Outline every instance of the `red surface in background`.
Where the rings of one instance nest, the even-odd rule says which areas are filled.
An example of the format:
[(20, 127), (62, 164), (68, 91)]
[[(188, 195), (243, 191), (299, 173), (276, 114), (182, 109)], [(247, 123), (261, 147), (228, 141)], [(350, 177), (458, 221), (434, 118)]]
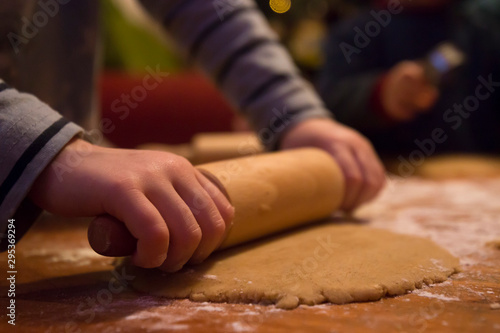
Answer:
[[(175, 74), (166, 77), (156, 88), (149, 90), (141, 88), (145, 86), (143, 82), (145, 75), (130, 76), (129, 74), (114, 72), (106, 72), (101, 77), (100, 86), (102, 118), (110, 120), (111, 124), (106, 120), (108, 130), (103, 131), (106, 137), (112, 142), (120, 147), (131, 148), (140, 144), (153, 142), (169, 144), (177, 144), (189, 142), (194, 134), (201, 132), (224, 131), (230, 131), (232, 122), (235, 114), (224, 98), (211, 83), (201, 74), (190, 72)], [(133, 90), (138, 99), (131, 98), (131, 103), (136, 103), (137, 107), (129, 107), (122, 99), (122, 94), (132, 95)], [(149, 87), (153, 86), (155, 80), (148, 80)], [(148, 94), (141, 96), (141, 91)]]

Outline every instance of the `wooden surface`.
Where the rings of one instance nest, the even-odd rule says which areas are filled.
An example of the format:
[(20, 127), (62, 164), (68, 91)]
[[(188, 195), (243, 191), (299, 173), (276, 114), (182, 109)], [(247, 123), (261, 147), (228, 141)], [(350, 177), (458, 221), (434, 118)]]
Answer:
[[(303, 306), (291, 311), (277, 309), (273, 306), (254, 305), (194, 303), (186, 300), (168, 300), (135, 293), (116, 284), (112, 272), (112, 259), (101, 257), (93, 253), (86, 241), (86, 221), (65, 219), (46, 216), (34, 226), (16, 248), (16, 329), (7, 323), (6, 311), (8, 286), (4, 277), (0, 283), (1, 306), (0, 315), (0, 332), (205, 332), (458, 332), (500, 332), (500, 309), (495, 309), (495, 303), (500, 303), (500, 249), (485, 244), (500, 237), (500, 178), (480, 180), (430, 181), (410, 178), (406, 179), (392, 179), (380, 198), (357, 213), (358, 218), (351, 223), (365, 223), (367, 228), (376, 227), (430, 238), (460, 258), (463, 271), (444, 283), (425, 287), (412, 293), (375, 302), (338, 305)], [(0, 258), (1, 269), (7, 272), (6, 253), (1, 253)]]

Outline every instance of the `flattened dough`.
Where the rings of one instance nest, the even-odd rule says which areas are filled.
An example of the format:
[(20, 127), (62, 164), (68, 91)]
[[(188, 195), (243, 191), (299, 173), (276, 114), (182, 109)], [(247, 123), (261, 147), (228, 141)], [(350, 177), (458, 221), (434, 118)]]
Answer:
[(375, 301), (387, 295), (398, 295), (430, 283), (441, 282), (458, 270), (459, 263), (457, 259), (429, 240), (362, 226), (329, 223), (317, 225), (217, 253), (200, 265), (188, 267), (176, 273), (165, 273), (155, 269), (144, 269), (131, 266), (125, 261), (126, 272), (137, 277), (131, 283), (136, 290), (170, 298), (188, 298), (195, 301), (232, 302), (275, 304), (280, 308), (291, 309), (301, 304), (312, 305), (327, 302), (339, 304), (360, 301)]

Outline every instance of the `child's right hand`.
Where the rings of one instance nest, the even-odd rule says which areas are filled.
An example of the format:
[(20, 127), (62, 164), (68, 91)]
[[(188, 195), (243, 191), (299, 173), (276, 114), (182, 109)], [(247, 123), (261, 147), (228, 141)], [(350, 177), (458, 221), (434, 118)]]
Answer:
[(234, 209), (222, 192), (185, 159), (173, 154), (162, 152), (104, 148), (76, 139), (69, 143), (48, 166), (37, 179), (29, 194), (31, 199), (42, 208), (50, 212), (66, 216), (94, 216), (104, 214), (112, 215), (124, 223), (132, 235), (138, 239), (136, 252), (131, 259), (135, 265), (147, 268), (158, 267), (167, 271), (176, 271), (189, 261), (193, 264), (204, 260), (222, 241), (234, 215)]

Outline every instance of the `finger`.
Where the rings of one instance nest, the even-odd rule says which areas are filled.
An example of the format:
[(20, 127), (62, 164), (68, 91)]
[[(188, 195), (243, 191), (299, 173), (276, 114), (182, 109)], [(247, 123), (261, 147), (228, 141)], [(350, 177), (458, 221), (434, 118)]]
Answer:
[(404, 76), (410, 78), (415, 81), (425, 81), (426, 79), (425, 74), (425, 70), (423, 66), (417, 62), (413, 61), (405, 61), (404, 64)]
[(197, 186), (188, 187), (183, 185), (176, 186), (176, 190), (184, 201), (190, 208), (201, 230), (202, 238), (196, 250), (193, 254), (190, 260), (190, 263), (199, 263), (208, 257), (217, 247), (222, 242), (226, 228), (226, 224), (214, 201), (203, 187), (198, 182)]
[(409, 79), (407, 83), (400, 88), (400, 99), (406, 108), (413, 110), (417, 109), (417, 104), (419, 101), (420, 92), (422, 91), (422, 83), (419, 81), (413, 79)]
[[(151, 201), (157, 208), (165, 221), (170, 234), (170, 240), (166, 259), (160, 267), (162, 270), (171, 272), (179, 270), (185, 265), (192, 256), (201, 241), (202, 235), (201, 230), (191, 210), (170, 183), (166, 183), (147, 190), (146, 194)], [(192, 184), (192, 181), (188, 183)]]
[(431, 108), (435, 103), (439, 95), (439, 93), (438, 89), (434, 87), (427, 84), (425, 84), (422, 88), (420, 93), (418, 95), (416, 101), (416, 106), (419, 110), (424, 111), (425, 111)]
[(224, 240), (228, 232), (229, 232), (234, 220), (235, 209), (231, 203), (229, 199), (228, 195), (225, 191), (222, 184), (214, 183), (215, 182), (219, 182), (215, 179), (211, 180), (201, 172), (198, 170), (196, 170), (196, 176), (201, 185), (210, 196), (214, 202), (225, 223), (225, 229)]
[(336, 159), (340, 166), (345, 178), (345, 193), (343, 202), (341, 208), (346, 211), (350, 211), (354, 208), (362, 186), (363, 180), (361, 171), (353, 153), (346, 145), (336, 145), (331, 153)]
[(399, 116), (399, 120), (402, 121), (409, 121), (415, 118), (417, 114), (417, 111), (415, 106), (409, 101), (407, 101), (401, 100), (399, 104), (397, 106), (397, 115)]
[(420, 92), (427, 88), (429, 85), (426, 80), (425, 73), (423, 67), (415, 63), (411, 62), (406, 68), (399, 86), (399, 97), (407, 101), (408, 103), (415, 104), (415, 100), (419, 98)]
[(106, 212), (124, 222), (127, 228), (134, 237), (138, 239), (136, 250), (132, 257), (132, 261), (135, 265), (146, 268), (158, 267), (165, 261), (169, 246), (169, 231), (161, 214), (142, 192), (138, 191), (120, 191), (116, 191), (114, 199), (109, 207), (105, 207)]
[(355, 152), (355, 157), (360, 167), (364, 180), (362, 188), (358, 197), (354, 205), (356, 207), (373, 199), (383, 187), (385, 183), (385, 173), (382, 164), (379, 159), (370, 147), (363, 149), (357, 149)]

